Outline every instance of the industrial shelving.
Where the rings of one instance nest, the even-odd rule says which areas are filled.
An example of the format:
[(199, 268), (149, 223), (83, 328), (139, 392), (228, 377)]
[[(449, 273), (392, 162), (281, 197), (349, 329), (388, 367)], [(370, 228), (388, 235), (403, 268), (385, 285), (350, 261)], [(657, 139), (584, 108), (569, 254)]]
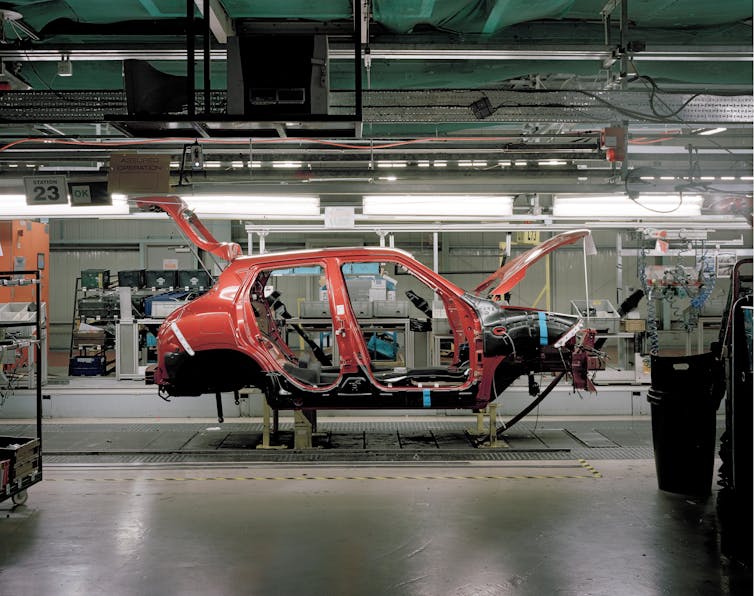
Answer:
[(5, 323), (0, 323), (0, 327), (35, 326), (35, 339), (33, 343), (35, 351), (36, 394), (36, 436), (32, 438), (12, 437), (0, 437), (0, 460), (10, 459), (8, 470), (8, 480), (0, 489), (0, 503), (9, 498), (17, 505), (23, 504), (28, 498), (27, 488), (41, 481), (43, 476), (42, 465), (42, 332), (40, 270), (24, 270), (22, 271), (0, 271), (0, 285), (19, 285), (34, 284), (36, 313), (34, 322), (16, 321)]

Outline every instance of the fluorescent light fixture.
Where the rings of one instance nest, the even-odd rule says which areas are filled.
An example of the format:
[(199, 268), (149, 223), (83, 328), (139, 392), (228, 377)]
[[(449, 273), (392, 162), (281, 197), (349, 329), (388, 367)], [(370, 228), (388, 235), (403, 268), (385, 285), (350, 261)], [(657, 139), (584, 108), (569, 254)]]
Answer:
[(551, 159), (549, 160), (538, 161), (538, 165), (543, 166), (558, 166), (567, 165), (567, 162), (562, 160)]
[(527, 166), (527, 161), (519, 160), (518, 160), (514, 162), (515, 167), (516, 166)]
[(389, 181), (391, 181), (392, 182), (397, 180), (397, 177), (393, 175), (389, 175), (391, 176), (379, 177), (378, 176), (378, 180)]
[(12, 194), (8, 195), (0, 195), (0, 219), (45, 218), (105, 218), (129, 214), (129, 208), (126, 198), (122, 195), (113, 196), (112, 205), (72, 206), (68, 204), (44, 205), (27, 205), (25, 195), (19, 194)]
[(443, 160), (436, 160), (433, 162), (433, 166), (436, 167), (447, 167), (447, 161)]
[(701, 136), (706, 136), (716, 134), (723, 132), (727, 130), (727, 128), (723, 127), (718, 127), (716, 128), (709, 129), (696, 133)]
[(317, 196), (233, 195), (208, 195), (186, 195), (181, 197), (192, 211), (200, 217), (218, 217), (222, 219), (244, 219), (258, 217), (280, 217), (291, 219), (299, 217), (320, 215), (320, 202)]
[(292, 169), (301, 168), (303, 164), (301, 161), (272, 161), (272, 168)]
[(635, 201), (624, 195), (592, 196), (556, 196), (553, 200), (553, 217), (700, 217), (703, 198), (697, 195), (666, 194), (662, 195), (641, 194)]
[(430, 165), (430, 162), (427, 160), (421, 160), (417, 162), (417, 166), (422, 168), (431, 166)]
[(375, 216), (475, 217), (479, 218), (504, 217), (512, 215), (513, 196), (475, 196), (461, 195), (457, 196), (415, 195), (371, 195), (363, 197), (362, 211), (364, 215)]

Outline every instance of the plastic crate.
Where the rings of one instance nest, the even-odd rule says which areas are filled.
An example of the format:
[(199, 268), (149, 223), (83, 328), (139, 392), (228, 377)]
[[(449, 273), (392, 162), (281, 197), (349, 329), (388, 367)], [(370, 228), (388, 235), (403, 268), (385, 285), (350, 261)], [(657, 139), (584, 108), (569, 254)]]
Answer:
[(97, 376), (106, 374), (106, 359), (104, 355), (96, 355), (92, 356), (75, 356), (70, 359), (69, 364), (69, 375), (74, 376)]
[(379, 318), (404, 318), (408, 317), (408, 302), (392, 300), (387, 300), (385, 301), (373, 301), (373, 307), (374, 317)]
[(145, 288), (166, 289), (176, 287), (177, 283), (177, 271), (173, 270), (145, 270)]
[(325, 301), (303, 301), (300, 306), (300, 314), (301, 318), (330, 318), (331, 316), (329, 302)]
[(165, 317), (177, 308), (184, 305), (188, 296), (188, 292), (167, 292), (165, 293), (148, 297), (144, 299), (144, 312), (147, 317)]
[(177, 286), (181, 288), (186, 288), (196, 290), (205, 290), (212, 286), (212, 280), (209, 274), (203, 270), (179, 270), (177, 278)]
[(80, 317), (94, 319), (98, 318), (103, 319), (110, 319), (116, 317), (119, 312), (119, 304), (114, 295), (104, 295), (100, 296), (80, 298), (78, 302), (78, 309)]
[(144, 268), (139, 270), (126, 270), (118, 272), (118, 285), (121, 287), (130, 287), (139, 289), (145, 287), (145, 272)]
[(110, 271), (103, 269), (89, 269), (81, 271), (81, 287), (88, 289), (103, 289), (109, 287), (110, 281)]

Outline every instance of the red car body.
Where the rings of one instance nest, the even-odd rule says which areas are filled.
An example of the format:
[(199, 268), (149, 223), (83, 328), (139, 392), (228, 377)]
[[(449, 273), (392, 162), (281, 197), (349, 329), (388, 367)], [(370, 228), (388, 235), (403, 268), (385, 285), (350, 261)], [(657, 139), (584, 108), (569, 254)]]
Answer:
[[(520, 376), (535, 373), (570, 373), (576, 387), (589, 387), (588, 374), (593, 333), (584, 335), (579, 317), (510, 306), (497, 300), (468, 293), (401, 250), (386, 248), (344, 248), (300, 251), (240, 257), (237, 250), (219, 242), (216, 254), (232, 259), (211, 290), (172, 313), (158, 330), (158, 359), (153, 378), (163, 396), (194, 395), (232, 391), (251, 386), (261, 388), (273, 409), (484, 408)], [(352, 271), (361, 263), (404, 274), (444, 306), (452, 352), (443, 366), (415, 367), (385, 365), (375, 358), (349, 292)], [(295, 325), (277, 292), (270, 294), (270, 283), (283, 284), (289, 272), (305, 271), (317, 273), (331, 314), (327, 323), (338, 359), (334, 366), (309, 339), (292, 348), (286, 332)], [(488, 278), (479, 288), (493, 286), (492, 297), (509, 291), (535, 259), (518, 258)], [(544, 251), (535, 249), (537, 259), (553, 249), (584, 237), (588, 231), (575, 231), (553, 237)], [(157, 203), (180, 223), (192, 220), (171, 201)]]

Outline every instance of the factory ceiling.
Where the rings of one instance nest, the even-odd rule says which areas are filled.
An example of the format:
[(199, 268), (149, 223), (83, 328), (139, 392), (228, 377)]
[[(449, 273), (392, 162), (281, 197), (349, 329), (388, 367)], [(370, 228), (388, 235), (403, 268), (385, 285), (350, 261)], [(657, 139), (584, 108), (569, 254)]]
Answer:
[[(309, 192), (344, 197), (400, 187), (400, 192), (521, 193), (696, 192), (725, 205), (747, 198), (752, 186), (752, 3), (748, 0), (711, 3), (707, 0), (319, 0), (124, 0), (114, 3), (91, 0), (28, 0), (0, 3), (2, 22), (0, 90), (0, 185), (9, 187), (23, 172), (60, 171), (84, 178), (106, 175), (111, 152), (133, 151), (170, 154), (174, 170), (182, 169), (186, 147), (197, 143), (203, 148), (203, 171), (178, 176), (182, 183), (249, 184), (262, 191)], [(297, 68), (288, 61), (299, 38), (326, 39), (324, 55), (315, 50), (304, 61), (319, 65), (326, 107), (304, 110), (295, 102), (249, 107), (248, 73), (262, 67), (287, 74)], [(147, 95), (157, 103), (140, 102)]]

